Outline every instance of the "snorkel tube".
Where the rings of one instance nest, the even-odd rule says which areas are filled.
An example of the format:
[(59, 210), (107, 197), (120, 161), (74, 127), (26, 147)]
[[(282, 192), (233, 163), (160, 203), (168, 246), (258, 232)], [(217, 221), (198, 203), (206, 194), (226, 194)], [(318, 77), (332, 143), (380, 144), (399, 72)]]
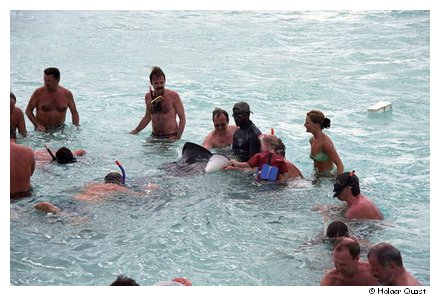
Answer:
[(54, 155), (46, 143), (45, 146), (45, 147), (51, 156), (53, 161), (54, 160), (55, 161), (56, 160), (56, 156)]
[(124, 169), (120, 162), (117, 159), (115, 162), (118, 167), (120, 168), (122, 175), (122, 185), (125, 185), (126, 178), (126, 174)]

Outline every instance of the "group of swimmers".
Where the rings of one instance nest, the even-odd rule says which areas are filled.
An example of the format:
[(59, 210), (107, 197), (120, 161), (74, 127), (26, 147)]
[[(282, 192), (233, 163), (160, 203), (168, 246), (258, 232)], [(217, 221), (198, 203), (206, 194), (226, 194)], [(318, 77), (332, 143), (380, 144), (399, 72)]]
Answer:
[[(263, 134), (250, 119), (250, 106), (245, 102), (237, 102), (231, 110), (236, 126), (229, 125), (228, 112), (219, 108), (215, 108), (212, 115), (214, 130), (205, 137), (202, 145), (207, 149), (231, 147), (234, 157), (223, 169), (229, 170), (257, 170), (257, 180), (282, 183), (291, 178), (303, 178), (301, 171), (292, 163), (285, 158), (285, 144), (273, 134)], [(360, 262), (359, 257), (359, 245), (356, 239), (343, 236), (336, 241), (333, 250), (333, 259), (335, 263), (335, 269), (327, 273), (321, 282), (322, 285), (371, 285), (379, 283), (389, 285), (399, 284), (404, 285), (421, 284), (404, 269), (399, 251), (391, 245), (384, 243), (373, 246), (368, 254), (368, 262)], [(354, 171), (344, 173), (344, 166), (331, 139), (322, 131), (330, 127), (331, 122), (320, 110), (313, 110), (307, 113), (304, 125), (307, 132), (312, 134), (310, 141), (310, 157), (313, 161), (315, 170), (319, 173), (326, 173), (332, 176), (337, 175), (333, 190), (336, 198), (347, 203), (346, 220), (363, 219), (383, 220), (383, 215), (369, 198), (360, 193), (359, 181)], [(146, 112), (137, 127), (129, 133), (136, 134), (143, 130), (151, 121), (152, 129), (151, 138), (169, 141), (175, 141), (181, 139), (186, 123), (184, 106), (177, 92), (165, 88), (165, 73), (158, 67), (153, 67), (150, 76), (150, 89), (145, 95)], [(83, 155), (85, 151), (80, 149), (72, 152), (64, 146), (53, 153), (48, 147), (40, 152), (16, 143), (16, 129), (23, 137), (27, 136), (23, 112), (17, 107), (15, 95), (11, 92), (10, 128), (11, 134), (11, 165), (10, 180), (11, 199), (30, 195), (31, 189), (30, 178), (35, 170), (35, 160), (52, 160), (62, 163), (70, 163), (76, 161), (75, 156)], [(33, 92), (26, 109), (26, 114), (37, 131), (47, 131), (64, 125), (67, 108), (71, 111), (73, 125), (79, 125), (79, 115), (71, 92), (59, 85), (60, 73), (57, 68), (47, 68), (44, 72), (44, 85)], [(79, 195), (78, 199), (89, 200), (99, 195), (91, 193), (123, 190), (123, 184), (120, 173), (112, 173), (106, 177), (105, 183)], [(36, 208), (45, 212), (60, 213), (60, 209), (48, 203), (40, 203)], [(36, 109), (36, 115), (32, 112)]]

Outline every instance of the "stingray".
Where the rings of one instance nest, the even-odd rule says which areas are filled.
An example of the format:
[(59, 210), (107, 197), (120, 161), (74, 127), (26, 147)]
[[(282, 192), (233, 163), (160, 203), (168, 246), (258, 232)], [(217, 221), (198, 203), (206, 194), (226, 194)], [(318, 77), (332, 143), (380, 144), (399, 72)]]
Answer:
[(221, 170), (223, 167), (229, 163), (230, 159), (224, 155), (210, 152), (209, 150), (197, 144), (190, 142), (186, 142), (182, 149), (182, 157), (177, 161), (163, 164), (160, 168), (164, 170), (170, 174), (174, 176), (187, 175), (199, 174), (204, 173), (209, 173)]

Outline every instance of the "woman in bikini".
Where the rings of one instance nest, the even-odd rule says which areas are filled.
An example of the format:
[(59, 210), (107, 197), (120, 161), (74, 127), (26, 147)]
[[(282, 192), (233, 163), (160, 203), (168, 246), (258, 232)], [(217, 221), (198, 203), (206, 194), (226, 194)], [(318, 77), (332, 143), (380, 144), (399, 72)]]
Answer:
[(344, 172), (344, 166), (331, 140), (323, 131), (324, 128), (330, 128), (330, 119), (326, 118), (322, 112), (318, 110), (313, 110), (308, 112), (306, 118), (304, 126), (306, 127), (306, 132), (312, 133), (313, 137), (310, 139), (311, 149), (310, 158), (313, 158), (315, 168), (319, 173), (324, 172), (332, 172), (335, 163), (337, 167), (336, 173), (340, 174)]

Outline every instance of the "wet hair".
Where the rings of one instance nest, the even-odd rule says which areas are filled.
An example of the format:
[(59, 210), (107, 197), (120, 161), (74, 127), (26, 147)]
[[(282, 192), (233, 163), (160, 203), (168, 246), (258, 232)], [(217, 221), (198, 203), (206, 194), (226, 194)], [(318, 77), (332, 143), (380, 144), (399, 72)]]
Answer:
[(330, 119), (326, 118), (324, 114), (321, 111), (317, 110), (311, 110), (311, 111), (307, 113), (307, 115), (311, 120), (313, 123), (317, 123), (320, 124), (321, 129), (328, 128), (330, 127), (331, 123)]
[(154, 66), (151, 71), (150, 76), (149, 74), (150, 83), (152, 83), (154, 78), (160, 78), (158, 77), (163, 76), (166, 81), (165, 73), (164, 75), (164, 73), (160, 67)]
[(401, 254), (399, 250), (390, 244), (388, 243), (380, 243), (375, 245), (371, 248), (370, 249), (367, 256), (369, 259), (372, 254), (376, 255), (377, 260), (379, 264), (383, 267), (387, 267), (390, 262), (393, 262), (396, 266), (401, 267), (403, 267), (403, 262)]
[(284, 157), (285, 157), (285, 151), (286, 147), (282, 140), (278, 138), (278, 144), (276, 148), (274, 149), (275, 153), (276, 153)]
[(220, 108), (217, 107), (213, 110), (212, 115), (212, 120), (213, 120), (218, 117), (222, 115), (222, 114), (225, 115), (227, 122), (229, 122), (229, 119), (228, 112)]
[(345, 172), (338, 175), (335, 182), (333, 191), (336, 193), (334, 196), (335, 197), (342, 192), (342, 191), (345, 187), (350, 186), (351, 188), (351, 193), (355, 196), (359, 196), (360, 192), (359, 180), (354, 171), (350, 172)]
[(261, 134), (259, 137), (259, 138), (262, 144), (263, 143), (267, 144), (270, 148), (274, 150), (278, 147), (279, 143), (279, 139), (276, 136), (272, 135), (265, 134)]
[(65, 147), (60, 147), (62, 148), (58, 149), (55, 155), (56, 157), (56, 161), (61, 164), (64, 164), (73, 163), (77, 161), (74, 157), (73, 154), (70, 149), (69, 149)]
[(48, 75), (52, 75), (55, 79), (60, 80), (60, 72), (58, 68), (53, 67), (49, 67), (44, 70), (44, 74)]
[(344, 249), (348, 250), (352, 258), (352, 259), (356, 259), (360, 254), (360, 247), (359, 243), (355, 240), (350, 238), (342, 237), (344, 238), (338, 238), (335, 243), (334, 246), (333, 250), (337, 252), (343, 251)]
[(111, 183), (115, 184), (122, 185), (122, 175), (118, 172), (111, 172), (107, 174), (104, 179), (105, 183)]
[(139, 286), (139, 285), (134, 279), (127, 277), (123, 275), (119, 275), (117, 278), (110, 286)]
[(10, 98), (14, 99), (15, 103), (16, 101), (16, 97), (14, 93), (12, 92), (10, 92)]
[(348, 228), (346, 224), (344, 222), (340, 221), (334, 221), (328, 225), (326, 232), (326, 237), (331, 238), (348, 237)]

